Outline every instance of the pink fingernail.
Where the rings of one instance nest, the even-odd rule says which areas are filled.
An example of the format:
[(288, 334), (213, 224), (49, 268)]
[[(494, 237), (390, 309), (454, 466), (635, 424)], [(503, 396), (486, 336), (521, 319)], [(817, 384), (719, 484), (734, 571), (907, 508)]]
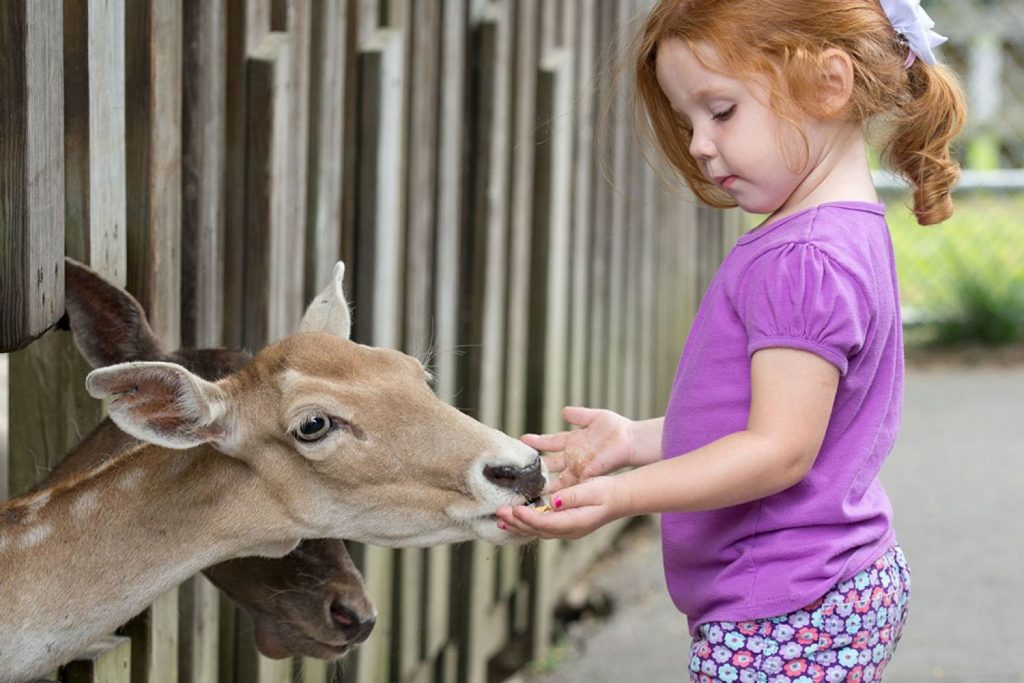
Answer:
[(498, 524), (499, 528), (503, 530), (507, 530), (507, 526), (503, 521), (499, 521)]
[(553, 502), (554, 502), (554, 507), (557, 509), (562, 507), (563, 503), (563, 502), (562, 498), (558, 497), (556, 497)]

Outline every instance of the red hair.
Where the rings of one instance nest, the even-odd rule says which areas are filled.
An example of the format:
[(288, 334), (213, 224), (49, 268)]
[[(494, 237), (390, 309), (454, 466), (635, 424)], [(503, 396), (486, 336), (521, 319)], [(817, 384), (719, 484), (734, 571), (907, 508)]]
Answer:
[(884, 161), (914, 187), (914, 211), (920, 225), (939, 223), (953, 214), (951, 191), (959, 177), (959, 165), (951, 158), (950, 143), (966, 123), (966, 103), (959, 81), (949, 68), (916, 60), (909, 69), (904, 66), (908, 47), (895, 32), (877, 0), (661, 0), (649, 14), (639, 38), (634, 62), (636, 87), (634, 106), (640, 128), (701, 201), (719, 208), (736, 206), (732, 199), (704, 177), (689, 150), (692, 132), (688, 122), (673, 111), (656, 78), (655, 68), (659, 43), (667, 39), (681, 39), (693, 49), (698, 42), (712, 47), (731, 76), (742, 78), (759, 76), (767, 79), (771, 111), (797, 128), (802, 115), (822, 116), (819, 98), (823, 51), (833, 48), (846, 52), (853, 65), (853, 90), (846, 108), (837, 115), (862, 123), (880, 116), (890, 129), (882, 147)]

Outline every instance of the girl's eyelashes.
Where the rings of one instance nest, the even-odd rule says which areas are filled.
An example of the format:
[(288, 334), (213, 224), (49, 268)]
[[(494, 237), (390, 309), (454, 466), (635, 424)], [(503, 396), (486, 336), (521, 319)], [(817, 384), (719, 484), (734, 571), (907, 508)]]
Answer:
[(726, 109), (718, 112), (712, 112), (712, 118), (717, 121), (726, 121), (732, 116), (736, 109), (736, 105), (734, 104)]

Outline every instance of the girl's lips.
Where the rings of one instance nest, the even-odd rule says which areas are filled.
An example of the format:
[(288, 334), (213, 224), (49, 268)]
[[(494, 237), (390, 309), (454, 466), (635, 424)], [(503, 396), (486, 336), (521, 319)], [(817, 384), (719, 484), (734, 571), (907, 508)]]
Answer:
[(730, 190), (737, 180), (737, 176), (731, 175), (720, 177), (715, 179), (718, 185), (724, 189)]

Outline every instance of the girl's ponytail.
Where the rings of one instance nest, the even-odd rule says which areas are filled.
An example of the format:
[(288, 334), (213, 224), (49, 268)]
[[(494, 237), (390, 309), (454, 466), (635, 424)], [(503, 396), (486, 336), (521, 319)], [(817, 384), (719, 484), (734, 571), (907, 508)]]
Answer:
[(885, 145), (884, 154), (891, 168), (906, 179), (914, 189), (914, 212), (920, 225), (930, 225), (942, 222), (953, 214), (953, 206), (950, 194), (960, 175), (959, 164), (951, 157), (950, 148), (951, 141), (964, 127), (966, 119), (966, 104), (964, 94), (957, 78), (949, 68), (941, 64), (929, 65), (917, 60), (907, 71), (908, 95), (900, 101), (892, 116), (892, 133)]

